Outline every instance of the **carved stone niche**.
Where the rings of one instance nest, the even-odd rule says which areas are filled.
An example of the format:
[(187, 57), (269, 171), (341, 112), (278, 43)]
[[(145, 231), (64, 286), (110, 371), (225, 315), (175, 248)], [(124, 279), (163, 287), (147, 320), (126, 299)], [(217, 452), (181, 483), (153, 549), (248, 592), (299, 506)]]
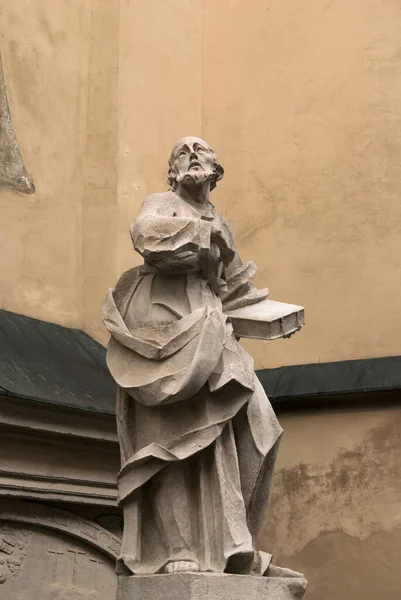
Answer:
[(114, 572), (114, 563), (120, 547), (120, 539), (98, 525), (69, 512), (34, 503), (4, 500), (0, 500), (0, 600), (110, 600), (116, 596), (116, 576)]

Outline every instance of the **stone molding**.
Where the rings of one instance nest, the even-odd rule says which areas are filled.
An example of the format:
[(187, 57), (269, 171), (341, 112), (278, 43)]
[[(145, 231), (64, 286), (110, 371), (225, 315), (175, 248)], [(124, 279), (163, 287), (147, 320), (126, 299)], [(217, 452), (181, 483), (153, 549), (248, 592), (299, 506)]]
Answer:
[(103, 506), (111, 506), (115, 507), (117, 504), (117, 493), (116, 484), (108, 484), (104, 482), (97, 482), (75, 478), (52, 476), (11, 471), (0, 469), (0, 496), (34, 499), (52, 501), (57, 501), (78, 502), (82, 504), (100, 504)]
[(0, 395), (0, 426), (7, 426), (7, 428), (45, 435), (67, 436), (102, 443), (118, 444), (115, 418), (115, 414), (110, 414), (91, 412), (60, 406), (55, 406), (44, 402), (32, 401), (32, 400)]
[[(116, 467), (119, 463), (119, 455), (115, 419), (113, 415), (86, 413), (80, 410), (72, 409), (16, 398), (0, 396), (0, 431), (3, 451), (0, 455), (0, 497), (12, 497), (43, 501), (55, 501), (116, 507), (117, 503), (117, 488), (115, 478)], [(47, 446), (46, 454), (37, 458), (35, 463), (30, 460), (22, 460), (17, 464), (13, 458), (16, 446), (24, 449), (22, 457), (29, 457), (38, 452), (39, 448)], [(75, 465), (71, 456), (71, 447), (77, 453), (81, 453), (85, 460)], [(94, 453), (100, 457), (98, 466), (95, 471), (90, 465), (90, 456)], [(51, 471), (43, 463), (48, 455), (52, 464)]]

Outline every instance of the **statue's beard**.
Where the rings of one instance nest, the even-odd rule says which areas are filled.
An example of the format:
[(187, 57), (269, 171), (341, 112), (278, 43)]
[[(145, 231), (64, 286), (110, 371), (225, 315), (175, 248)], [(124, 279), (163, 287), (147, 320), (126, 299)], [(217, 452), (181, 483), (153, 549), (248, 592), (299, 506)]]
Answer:
[(190, 171), (183, 173), (179, 173), (176, 178), (177, 183), (181, 183), (184, 185), (192, 186), (201, 184), (212, 178), (213, 172), (209, 170), (203, 170), (191, 169)]

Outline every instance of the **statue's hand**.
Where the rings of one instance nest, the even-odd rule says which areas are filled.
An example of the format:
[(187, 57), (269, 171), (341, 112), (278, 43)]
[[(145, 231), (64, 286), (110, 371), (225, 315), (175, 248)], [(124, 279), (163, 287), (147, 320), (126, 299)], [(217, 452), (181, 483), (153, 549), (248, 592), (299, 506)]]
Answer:
[(212, 244), (211, 250), (203, 250), (198, 253), (198, 265), (203, 275), (206, 279), (211, 275), (215, 277), (219, 276), (220, 267), (221, 263), (219, 255), (219, 250), (216, 245)]
[(233, 260), (235, 253), (233, 249), (229, 246), (221, 230), (212, 225), (211, 238), (211, 243), (216, 245), (219, 249), (220, 255), (220, 259), (227, 268), (229, 263)]

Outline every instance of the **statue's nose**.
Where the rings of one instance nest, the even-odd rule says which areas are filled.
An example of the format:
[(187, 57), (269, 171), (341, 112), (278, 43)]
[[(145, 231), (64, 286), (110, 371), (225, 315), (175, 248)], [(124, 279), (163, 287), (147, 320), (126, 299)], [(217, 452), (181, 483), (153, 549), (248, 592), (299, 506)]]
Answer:
[(190, 159), (197, 159), (197, 155), (195, 151), (193, 150), (190, 155)]

